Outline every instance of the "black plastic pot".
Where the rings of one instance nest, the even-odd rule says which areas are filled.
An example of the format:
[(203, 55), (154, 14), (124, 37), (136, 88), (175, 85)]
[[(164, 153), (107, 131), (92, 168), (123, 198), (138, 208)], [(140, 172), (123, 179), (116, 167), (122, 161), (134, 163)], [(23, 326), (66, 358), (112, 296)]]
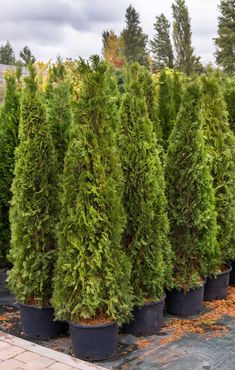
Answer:
[(191, 289), (189, 292), (185, 293), (184, 290), (176, 290), (168, 291), (166, 295), (166, 308), (167, 312), (173, 315), (186, 316), (190, 316), (195, 315), (201, 312), (203, 308), (204, 289), (204, 285), (196, 289)]
[(95, 361), (107, 359), (112, 357), (116, 355), (117, 351), (118, 339), (118, 327), (115, 321), (103, 324), (95, 325), (85, 325), (70, 323), (70, 333), (72, 344), (73, 352), (76, 357), (86, 360), (91, 361)]
[(154, 335), (158, 333), (162, 325), (163, 319), (163, 313), (165, 302), (165, 295), (160, 301), (154, 302), (145, 303), (144, 307), (135, 308), (133, 312), (134, 319), (130, 323), (123, 326), (122, 331), (123, 333), (127, 333), (136, 336), (147, 336)]
[(205, 286), (204, 296), (204, 300), (208, 301), (209, 300), (216, 300), (225, 299), (227, 295), (228, 291), (229, 284), (230, 278), (230, 274), (231, 268), (228, 268), (228, 270), (222, 272), (217, 275), (216, 277), (212, 278), (207, 278)]
[(235, 262), (232, 262), (231, 265), (230, 280), (230, 285), (235, 285)]
[(20, 310), (23, 331), (26, 336), (42, 340), (47, 340), (56, 337), (64, 331), (64, 323), (59, 321), (54, 321), (54, 308), (49, 306), (41, 308), (35, 306), (18, 303), (18, 306)]

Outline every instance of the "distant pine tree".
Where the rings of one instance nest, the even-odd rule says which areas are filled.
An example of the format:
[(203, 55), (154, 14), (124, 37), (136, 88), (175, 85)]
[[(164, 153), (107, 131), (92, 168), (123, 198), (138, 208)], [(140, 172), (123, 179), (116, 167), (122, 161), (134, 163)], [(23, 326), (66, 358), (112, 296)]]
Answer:
[(174, 58), (172, 46), (170, 36), (170, 24), (164, 14), (159, 15), (161, 16), (156, 17), (156, 21), (154, 25), (155, 33), (153, 40), (150, 41), (151, 49), (153, 57), (154, 63), (154, 69), (160, 70), (165, 67), (172, 68), (174, 67)]
[(235, 73), (235, 0), (221, 0), (219, 8), (220, 12), (218, 28), (218, 35), (215, 39), (216, 51), (215, 55), (217, 64), (222, 67), (225, 72), (231, 74)]
[(126, 28), (122, 31), (121, 36), (124, 42), (124, 55), (128, 63), (137, 62), (144, 66), (148, 66), (147, 38), (148, 40), (147, 34), (144, 34), (142, 29), (140, 25), (140, 19), (139, 15), (134, 8), (130, 5), (127, 9), (125, 19), (126, 17)]

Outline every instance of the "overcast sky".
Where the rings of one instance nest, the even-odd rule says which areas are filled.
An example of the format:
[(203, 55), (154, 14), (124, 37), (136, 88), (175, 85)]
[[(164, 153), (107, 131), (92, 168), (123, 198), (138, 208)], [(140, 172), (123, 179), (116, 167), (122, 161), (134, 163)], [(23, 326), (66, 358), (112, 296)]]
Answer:
[[(111, 29), (118, 33), (125, 27), (125, 10), (131, 3), (139, 13), (143, 30), (151, 38), (154, 32), (153, 25), (156, 16), (163, 12), (171, 21), (172, 17), (171, 5), (173, 0), (57, 0), (0, 0), (0, 44), (5, 43), (8, 39), (14, 47), (17, 58), (19, 50), (28, 45), (37, 59), (42, 60), (55, 59), (59, 53), (63, 58), (69, 57), (76, 58), (80, 56), (87, 58), (92, 54), (101, 52), (102, 47), (101, 36), (103, 30)], [(186, 0), (190, 13), (193, 35), (193, 42), (197, 55), (201, 56), (203, 64), (213, 60), (214, 46), (212, 38), (216, 36), (219, 0)]]

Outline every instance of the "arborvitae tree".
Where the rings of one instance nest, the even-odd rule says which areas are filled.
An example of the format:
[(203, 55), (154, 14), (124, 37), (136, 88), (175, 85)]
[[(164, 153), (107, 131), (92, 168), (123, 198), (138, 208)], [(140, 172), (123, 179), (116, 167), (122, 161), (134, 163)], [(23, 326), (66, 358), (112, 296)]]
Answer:
[(170, 137), (165, 167), (168, 202), (169, 206), (168, 211), (170, 223), (170, 238), (175, 255), (174, 270), (174, 287), (177, 289), (182, 289), (187, 290), (198, 287), (206, 276), (217, 272), (220, 266), (220, 255), (218, 245), (216, 241), (217, 226), (216, 223), (215, 200), (211, 176), (205, 149), (203, 134), (202, 100), (200, 86), (195, 80), (187, 87), (181, 108), (177, 117), (176, 123)]
[[(63, 170), (65, 154), (67, 150), (69, 138), (69, 130), (72, 120), (72, 113), (71, 100), (72, 102), (71, 86), (65, 75), (65, 71), (62, 65), (58, 64), (56, 67), (55, 65), (51, 74), (47, 89), (47, 117), (48, 123), (50, 127), (54, 145), (57, 157), (59, 171), (62, 175)], [(61, 72), (58, 70), (61, 69)]]
[(172, 46), (170, 36), (170, 24), (164, 14), (159, 15), (161, 16), (156, 17), (156, 21), (154, 25), (155, 33), (153, 40), (150, 41), (151, 49), (153, 57), (154, 63), (154, 68), (159, 70), (165, 67), (173, 68), (174, 64), (174, 58)]
[(125, 215), (122, 203), (122, 175), (114, 130), (117, 118), (117, 113), (115, 100), (110, 93), (109, 73), (105, 62), (100, 62), (98, 57), (94, 56), (91, 65), (81, 62), (80, 71), (83, 78), (83, 82), (72, 125), (69, 145), (65, 160), (63, 179), (62, 210), (58, 230), (59, 252), (54, 281), (54, 297), (53, 302), (57, 313), (57, 317), (75, 322), (80, 322), (85, 319), (99, 318), (101, 315), (114, 320), (121, 324), (127, 320), (131, 311), (130, 263), (121, 246), (121, 238), (125, 223)]
[(147, 110), (150, 121), (152, 122), (156, 137), (158, 144), (162, 145), (162, 132), (160, 124), (159, 116), (158, 101), (157, 90), (156, 85), (153, 80), (151, 74), (147, 69), (143, 67), (141, 72), (140, 73), (142, 81), (142, 84), (144, 96), (146, 100)]
[(163, 145), (166, 150), (169, 136), (174, 126), (174, 122), (176, 117), (175, 107), (173, 97), (172, 80), (168, 70), (164, 69), (160, 72), (159, 81), (159, 91), (158, 95), (159, 111), (159, 116), (162, 133), (163, 141)]
[(235, 139), (233, 134), (229, 127), (227, 112), (222, 90), (217, 78), (216, 74), (210, 74), (202, 77), (203, 90), (204, 94), (203, 98), (204, 126), (204, 135), (206, 144), (206, 148), (211, 162), (212, 173), (215, 196), (218, 229), (217, 238), (218, 243), (221, 253), (221, 267), (225, 264), (230, 264), (235, 258), (235, 169), (235, 163), (234, 159), (235, 149)]
[(127, 8), (125, 17), (126, 19), (126, 28), (122, 32), (121, 36), (124, 41), (124, 55), (128, 63), (138, 62), (142, 65), (148, 66), (147, 41), (148, 38), (146, 34), (144, 34), (142, 29), (140, 25), (140, 19), (139, 15), (131, 5)]
[(176, 56), (175, 54), (175, 63), (177, 68), (181, 71), (189, 75), (195, 70), (195, 65), (198, 70), (199, 58), (194, 57), (194, 50), (192, 46), (192, 34), (191, 30), (190, 19), (188, 9), (185, 3), (185, 0), (176, 0), (175, 4), (172, 4), (173, 14), (173, 37)]
[(235, 133), (235, 78), (233, 78), (228, 80), (225, 87), (224, 96), (227, 106), (228, 114), (228, 118), (230, 126), (231, 130), (232, 128), (233, 133)]
[(218, 28), (218, 37), (214, 40), (217, 48), (215, 55), (217, 64), (222, 67), (225, 72), (231, 74), (235, 72), (235, 0), (221, 0), (219, 8), (220, 12)]
[(9, 274), (9, 283), (19, 302), (28, 304), (29, 303), (44, 306), (50, 303), (52, 292), (52, 281), (56, 250), (55, 227), (58, 215), (57, 178), (57, 167), (54, 149), (49, 127), (46, 120), (45, 109), (37, 86), (35, 70), (31, 67), (29, 76), (25, 80), (25, 85), (22, 98), (21, 113), (19, 129), (19, 145), (16, 150), (15, 157), (16, 162), (12, 187), (13, 198), (11, 203), (10, 218), (12, 235), (11, 240), (11, 248), (9, 254), (13, 267)]
[(131, 258), (132, 264), (132, 285), (134, 289), (135, 305), (143, 305), (146, 300), (150, 299), (154, 301), (159, 299), (163, 296), (165, 287), (171, 283), (171, 271), (172, 267), (171, 262), (172, 255), (170, 245), (168, 238), (169, 227), (166, 209), (166, 201), (164, 193), (165, 187), (163, 172), (158, 154), (156, 139), (152, 124), (148, 117), (146, 102), (142, 85), (142, 72), (139, 64), (134, 64), (130, 66), (129, 77), (125, 87), (126, 91), (123, 97), (120, 114), (120, 125), (119, 142), (121, 150), (121, 156), (125, 182), (124, 199), (124, 203), (127, 215), (127, 224), (123, 239), (123, 243)]
[(20, 94), (18, 90), (15, 76), (13, 72), (9, 72), (5, 77), (5, 92), (4, 101), (0, 111), (0, 236), (0, 263), (6, 262), (7, 258), (7, 253), (9, 248), (10, 236), (9, 211), (11, 196), (12, 198), (11, 189), (15, 161), (14, 158), (14, 153), (15, 149), (18, 144), (18, 131), (20, 112)]
[(0, 50), (0, 64), (10, 65), (14, 65), (15, 63), (15, 58), (14, 51), (9, 41), (7, 41), (5, 45), (1, 45)]
[(25, 46), (21, 52), (20, 50), (20, 57), (22, 60), (24, 65), (29, 66), (27, 65), (33, 64), (36, 60), (31, 51), (29, 48), (30, 47)]

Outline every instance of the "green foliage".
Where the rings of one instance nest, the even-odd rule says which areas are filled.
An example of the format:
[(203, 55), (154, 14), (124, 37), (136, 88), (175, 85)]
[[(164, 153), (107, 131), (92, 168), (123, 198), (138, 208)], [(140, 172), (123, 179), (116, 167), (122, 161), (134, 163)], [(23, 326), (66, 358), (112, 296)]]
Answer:
[(164, 14), (159, 15), (161, 16), (156, 17), (156, 21), (154, 25), (155, 33), (153, 40), (150, 41), (151, 49), (153, 56), (154, 64), (154, 68), (158, 70), (164, 68), (164, 67), (173, 68), (174, 62), (174, 58), (173, 51), (171, 43), (170, 34), (170, 24)]
[(15, 58), (14, 51), (9, 41), (7, 41), (5, 45), (1, 45), (0, 48), (0, 64), (10, 65), (14, 65), (15, 63)]
[(235, 54), (234, 56), (235, 48), (235, 0), (221, 0), (219, 8), (220, 12), (218, 30), (218, 35), (216, 39), (215, 38), (215, 42), (217, 49), (215, 55), (217, 64), (222, 67), (225, 72), (230, 74), (235, 73)]
[(218, 230), (217, 239), (221, 254), (221, 265), (231, 263), (235, 258), (235, 172), (235, 163), (234, 159), (235, 149), (235, 139), (233, 134), (229, 127), (225, 101), (224, 101), (222, 89), (218, 81), (217, 75), (213, 73), (202, 77), (203, 90), (204, 94), (203, 101), (203, 109), (205, 122), (204, 125), (204, 135), (206, 142), (206, 148), (208, 152), (211, 163), (213, 183), (215, 194)]
[(64, 160), (65, 154), (67, 150), (69, 138), (69, 130), (72, 120), (72, 110), (71, 103), (72, 99), (71, 94), (71, 86), (70, 82), (66, 80), (64, 76), (63, 63), (61, 66), (60, 64), (56, 67), (54, 67), (52, 75), (47, 88), (47, 117), (48, 123), (50, 127), (54, 145), (57, 157), (59, 171), (62, 175), (64, 164)]
[(13, 195), (11, 204), (10, 217), (12, 236), (9, 257), (13, 267), (9, 274), (9, 286), (16, 296), (18, 301), (24, 303), (34, 302), (41, 306), (48, 305), (52, 294), (52, 279), (56, 252), (55, 225), (58, 217), (57, 176), (56, 170), (57, 166), (50, 130), (46, 120), (45, 109), (35, 81), (36, 71), (31, 66), (30, 76), (25, 79), (25, 87), (23, 92), (19, 130), (19, 138), (20, 142), (15, 153), (15, 175), (12, 186)]
[(218, 245), (216, 241), (217, 227), (216, 223), (215, 200), (210, 169), (205, 151), (203, 133), (202, 98), (200, 84), (193, 80), (187, 87), (179, 113), (176, 120), (176, 123), (170, 137), (165, 167), (168, 202), (169, 207), (170, 235), (173, 250), (175, 254), (174, 273), (174, 287), (178, 289), (185, 289), (185, 291), (200, 285), (204, 277), (210, 274), (217, 272), (220, 267), (220, 255)]
[(183, 91), (183, 85), (180, 74), (174, 70), (174, 72), (167, 69), (163, 69), (160, 74), (159, 79), (158, 105), (160, 123), (162, 135), (162, 143), (164, 148), (166, 149), (168, 145), (168, 140), (175, 123), (176, 117), (180, 107)]
[(169, 227), (166, 211), (166, 201), (164, 193), (165, 186), (164, 181), (163, 172), (158, 154), (156, 138), (154, 133), (152, 124), (148, 117), (146, 101), (144, 96), (143, 83), (143, 72), (141, 68), (137, 63), (130, 66), (129, 77), (125, 87), (126, 91), (123, 98), (120, 115), (120, 128), (119, 141), (122, 157), (121, 156), (125, 182), (124, 203), (127, 215), (127, 224), (123, 238), (123, 242), (131, 258), (132, 264), (132, 285), (134, 289), (135, 305), (142, 305), (146, 299), (156, 300), (161, 298), (164, 292), (165, 286), (169, 286), (171, 282), (171, 250), (168, 238)]
[(128, 63), (138, 62), (139, 64), (147, 66), (148, 64), (147, 41), (148, 37), (144, 34), (142, 29), (140, 23), (139, 15), (134, 8), (130, 5), (127, 9), (125, 19), (126, 17), (126, 28), (122, 32), (121, 36), (124, 41), (124, 55)]
[(10, 239), (9, 210), (9, 205), (11, 198), (11, 186), (13, 178), (14, 164), (15, 164), (14, 155), (15, 148), (18, 143), (18, 131), (20, 112), (20, 95), (17, 87), (15, 75), (9, 72), (5, 79), (6, 83), (4, 101), (0, 111), (0, 236), (0, 263), (6, 262)]
[(20, 50), (20, 57), (22, 60), (24, 65), (29, 66), (27, 65), (33, 64), (36, 60), (28, 46), (25, 46), (21, 52)]
[(192, 46), (192, 35), (190, 21), (189, 12), (184, 0), (176, 0), (174, 5), (172, 3), (173, 17), (173, 36), (175, 51), (175, 64), (178, 69), (188, 75), (189, 75), (195, 71), (195, 67), (197, 71), (201, 65), (198, 57), (195, 57), (194, 53), (194, 49)]
[(230, 127), (235, 134), (235, 78), (232, 78), (227, 81), (225, 89), (224, 96), (227, 105), (228, 115), (228, 116)]
[(71, 127), (70, 140), (65, 160), (63, 180), (62, 208), (58, 230), (59, 252), (54, 281), (54, 293), (53, 302), (58, 318), (74, 321), (96, 317), (103, 314), (121, 324), (127, 321), (132, 307), (130, 281), (130, 263), (121, 246), (121, 238), (125, 224), (125, 215), (122, 203), (122, 175), (113, 127), (116, 125), (117, 115), (116, 103), (110, 91), (110, 75), (106, 65), (94, 55), (91, 65), (81, 62), (79, 71), (83, 78), (83, 82), (76, 108), (73, 122)]

